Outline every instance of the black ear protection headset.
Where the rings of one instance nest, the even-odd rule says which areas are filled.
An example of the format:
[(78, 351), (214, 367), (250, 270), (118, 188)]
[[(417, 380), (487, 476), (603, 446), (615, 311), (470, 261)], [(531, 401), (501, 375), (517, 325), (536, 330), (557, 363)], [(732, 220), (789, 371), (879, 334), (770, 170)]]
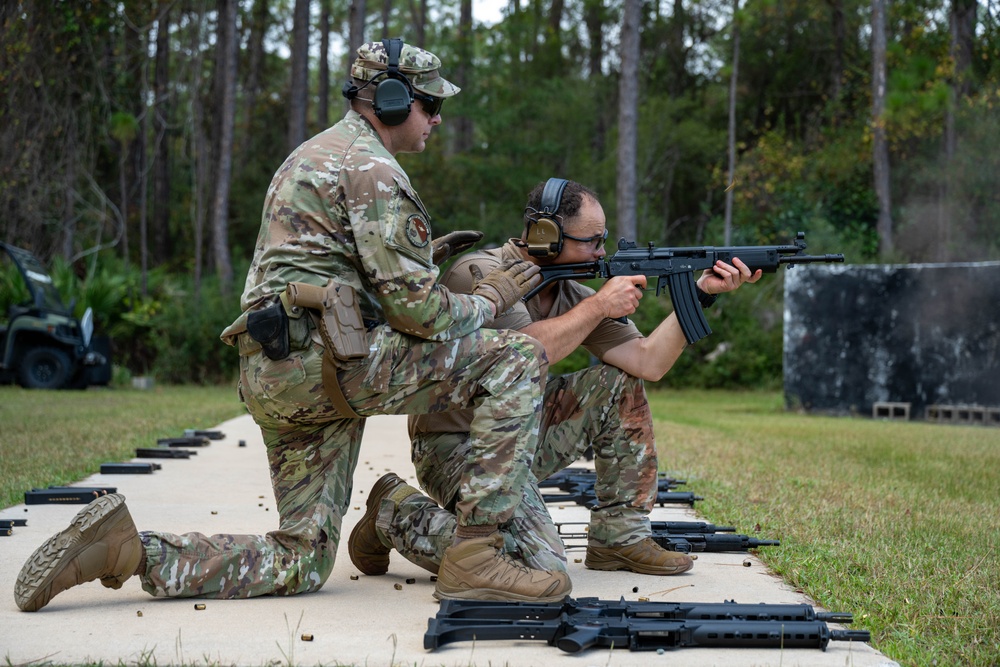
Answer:
[(568, 183), (567, 179), (555, 178), (549, 178), (544, 187), (541, 199), (540, 210), (529, 212), (525, 237), (525, 243), (529, 256), (553, 258), (559, 255), (563, 249), (564, 235), (562, 225), (557, 214), (564, 190)]
[(377, 79), (382, 78), (376, 86), (372, 105), (377, 118), (387, 126), (396, 126), (405, 122), (410, 112), (414, 96), (412, 87), (408, 79), (399, 72), (399, 60), (403, 44), (402, 38), (391, 38), (381, 40), (387, 53), (387, 70), (377, 75), (360, 88), (347, 81), (342, 90), (343, 96), (349, 100), (356, 97), (360, 89), (369, 85)]

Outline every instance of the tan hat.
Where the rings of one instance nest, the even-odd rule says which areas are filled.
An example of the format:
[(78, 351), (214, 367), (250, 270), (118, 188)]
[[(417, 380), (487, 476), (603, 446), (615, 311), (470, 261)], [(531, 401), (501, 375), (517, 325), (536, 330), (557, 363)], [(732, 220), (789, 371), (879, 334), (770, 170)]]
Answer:
[[(460, 92), (460, 88), (442, 77), (439, 72), (441, 63), (438, 57), (427, 51), (404, 43), (399, 58), (399, 71), (406, 76), (415, 90), (426, 95), (442, 98), (452, 97)], [(387, 70), (388, 54), (383, 42), (367, 42), (357, 49), (358, 56), (351, 68), (351, 76), (358, 81), (369, 81)]]

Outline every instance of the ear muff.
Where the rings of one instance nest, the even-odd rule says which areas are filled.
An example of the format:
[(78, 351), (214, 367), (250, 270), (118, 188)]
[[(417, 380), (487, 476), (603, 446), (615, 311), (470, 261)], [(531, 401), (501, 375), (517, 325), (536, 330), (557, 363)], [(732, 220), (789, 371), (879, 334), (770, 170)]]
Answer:
[(560, 178), (550, 178), (543, 189), (540, 209), (534, 216), (528, 220), (525, 241), (529, 256), (553, 258), (560, 254), (564, 243), (562, 226), (556, 216), (563, 193), (568, 181)]
[(383, 44), (387, 52), (387, 70), (382, 81), (377, 84), (374, 95), (373, 110), (381, 122), (389, 126), (396, 126), (405, 122), (410, 112), (413, 98), (411, 85), (404, 75), (400, 74), (398, 69), (400, 56), (403, 45), (403, 40), (399, 38), (383, 39)]

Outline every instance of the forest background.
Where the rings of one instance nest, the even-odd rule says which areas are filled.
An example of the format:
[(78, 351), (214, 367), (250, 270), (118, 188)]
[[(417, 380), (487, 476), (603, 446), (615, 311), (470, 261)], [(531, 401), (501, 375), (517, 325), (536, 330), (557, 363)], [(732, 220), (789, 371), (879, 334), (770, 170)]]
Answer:
[[(355, 47), (367, 40), (397, 35), (442, 57), (445, 76), (464, 89), (444, 106), (443, 119), (423, 154), (400, 157), (430, 212), (435, 236), (458, 229), (481, 229), (487, 245), (519, 234), (525, 196), (535, 184), (553, 175), (574, 179), (596, 189), (608, 214), (610, 235), (671, 246), (785, 243), (803, 230), (813, 253), (843, 252), (852, 264), (1000, 260), (997, 232), (1000, 117), (998, 6), (990, 0), (509, 0), (495, 24), (482, 23), (470, 0), (47, 0), (0, 2), (0, 239), (31, 250), (50, 266), (63, 296), (95, 311), (97, 327), (112, 336), (117, 381), (137, 373), (168, 382), (224, 382), (233, 380), (238, 359), (217, 337), (239, 312), (238, 298), (259, 229), (263, 200), (272, 175), (293, 147), (337, 120), (347, 107), (339, 92)], [(707, 313), (716, 335), (688, 351), (663, 384), (775, 388), (781, 385), (782, 280), (780, 273), (720, 301)], [(669, 311), (669, 300), (648, 295), (634, 319), (648, 333)], [(10, 267), (0, 272), (0, 309), (23, 298)], [(583, 353), (563, 361), (559, 371), (587, 364)]]

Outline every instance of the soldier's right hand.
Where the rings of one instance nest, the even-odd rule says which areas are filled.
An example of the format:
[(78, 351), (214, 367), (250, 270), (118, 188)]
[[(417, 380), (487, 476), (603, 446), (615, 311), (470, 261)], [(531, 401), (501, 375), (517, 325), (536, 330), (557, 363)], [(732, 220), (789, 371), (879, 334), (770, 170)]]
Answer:
[(483, 296), (492, 302), (496, 309), (496, 315), (505, 312), (526, 294), (541, 282), (540, 268), (532, 262), (518, 259), (510, 259), (504, 261), (500, 266), (484, 276), (478, 265), (472, 263), (469, 267), (473, 277), (473, 294)]
[(637, 309), (648, 279), (643, 274), (635, 276), (616, 276), (606, 281), (593, 297), (600, 305), (606, 318), (615, 319), (628, 316), (634, 313)]

